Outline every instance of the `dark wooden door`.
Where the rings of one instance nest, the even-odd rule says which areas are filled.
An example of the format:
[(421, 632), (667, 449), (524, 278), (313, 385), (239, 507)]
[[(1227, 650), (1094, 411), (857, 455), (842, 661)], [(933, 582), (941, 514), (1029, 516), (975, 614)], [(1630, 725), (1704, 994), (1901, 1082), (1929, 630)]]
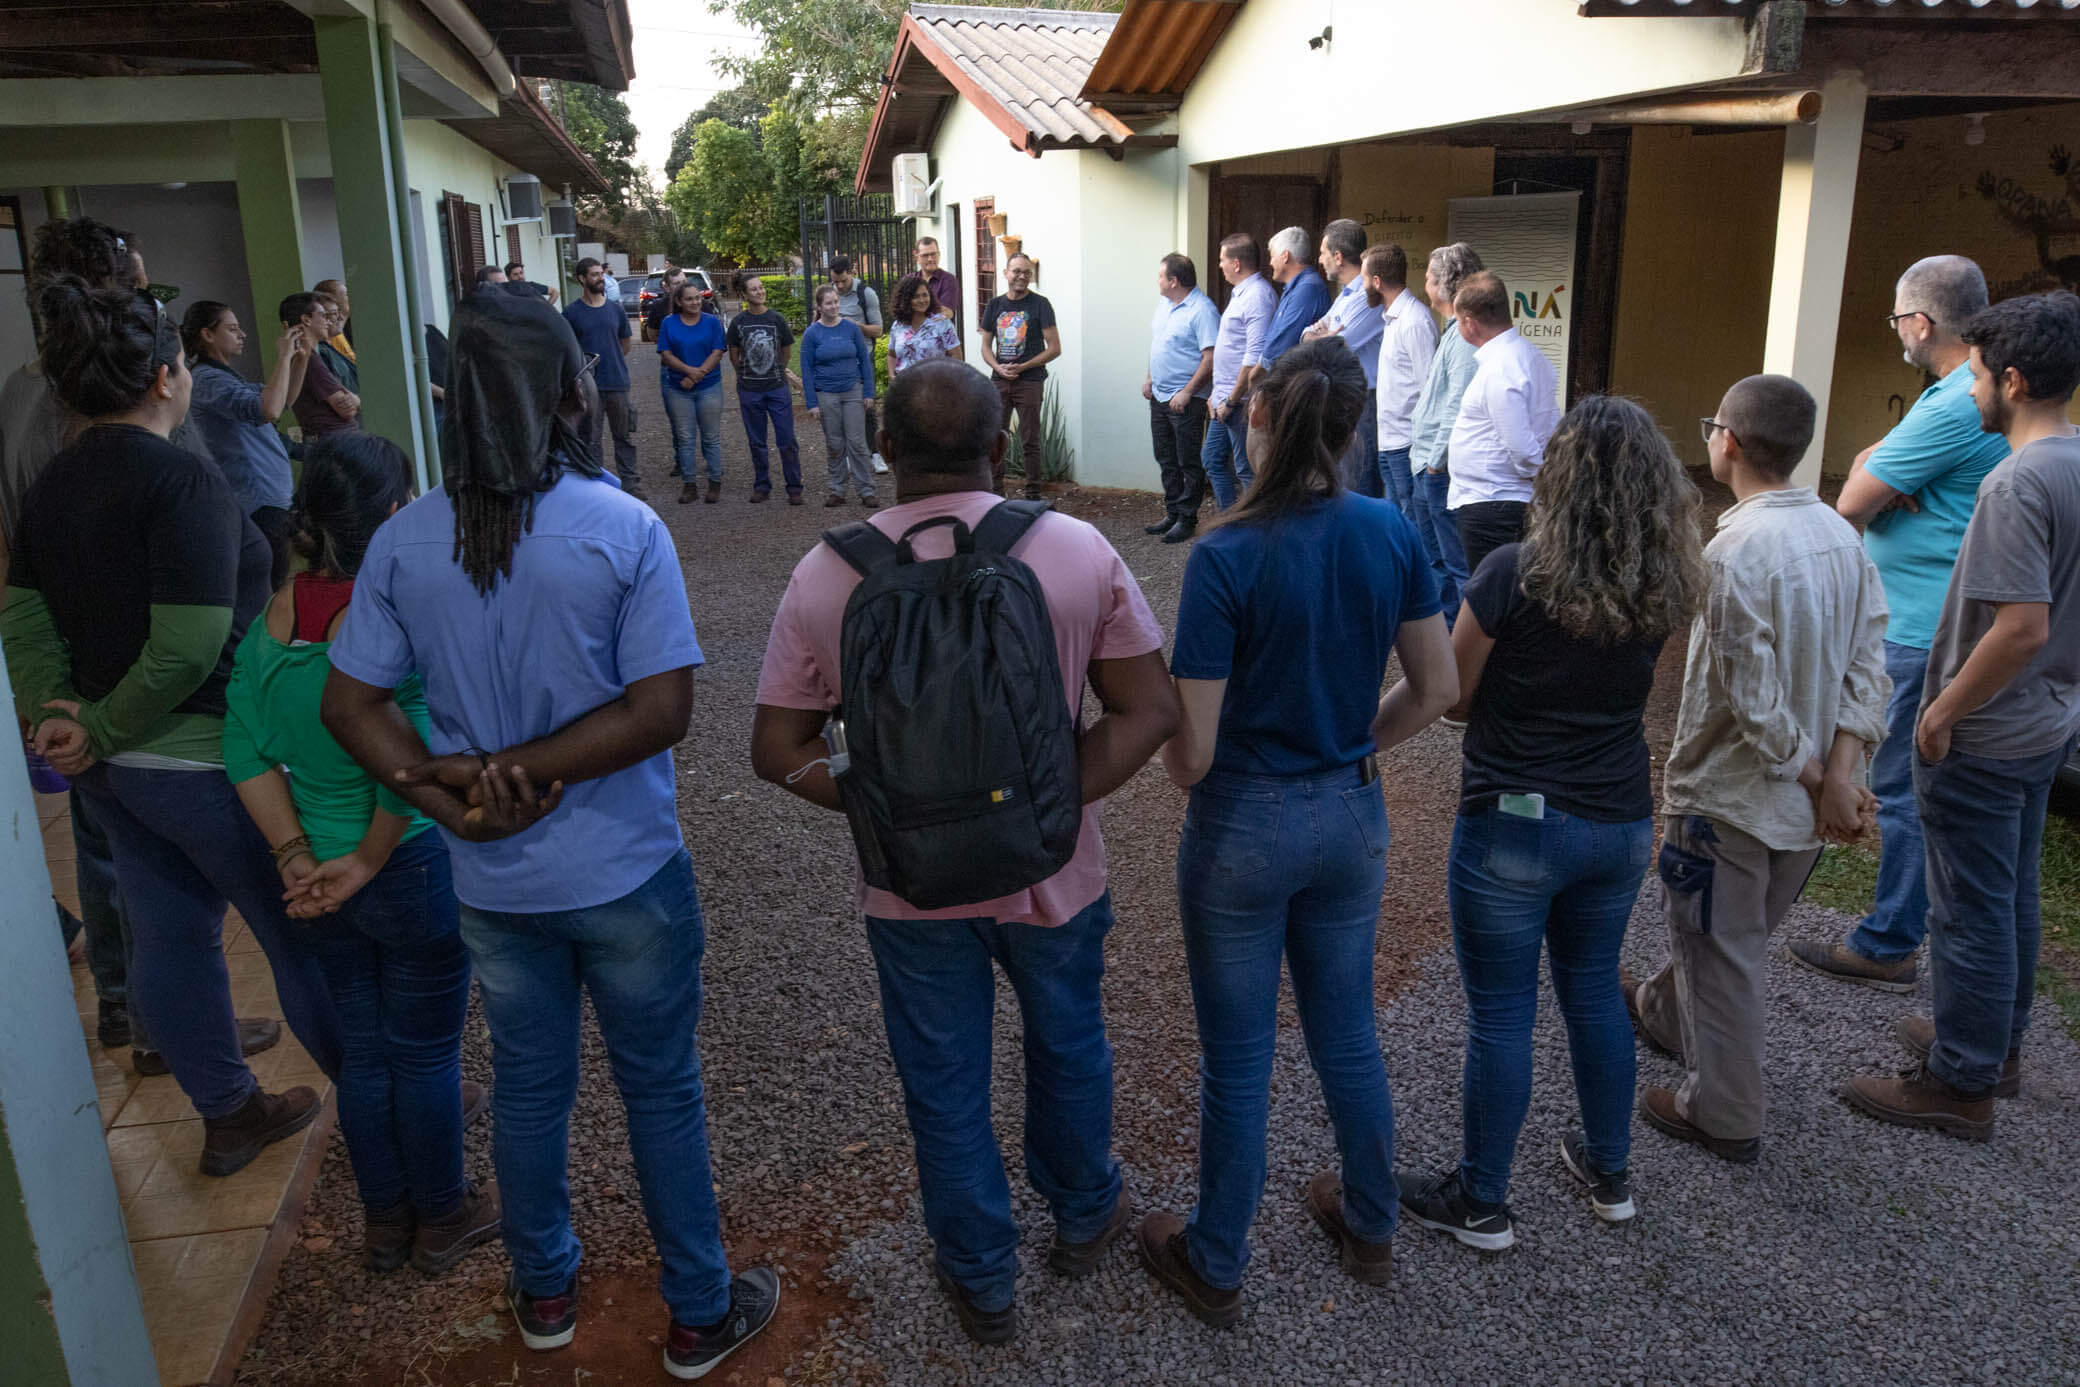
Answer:
[(1268, 243), (1272, 235), (1288, 226), (1299, 225), (1318, 238), (1326, 218), (1326, 187), (1322, 180), (1308, 175), (1216, 175), (1210, 193), (1209, 239), (1199, 271), (1200, 286), (1224, 308), (1229, 290), (1218, 270), (1218, 245), (1229, 234), (1246, 232), (1256, 237), (1268, 271)]

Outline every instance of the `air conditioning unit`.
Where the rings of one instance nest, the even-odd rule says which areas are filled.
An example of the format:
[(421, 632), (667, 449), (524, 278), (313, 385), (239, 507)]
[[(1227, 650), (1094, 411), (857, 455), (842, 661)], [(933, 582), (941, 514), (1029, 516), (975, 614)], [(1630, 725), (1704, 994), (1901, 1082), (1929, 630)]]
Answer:
[(543, 204), (540, 180), (536, 176), (525, 174), (512, 174), (505, 181), (508, 223), (540, 221), (543, 215)]
[(895, 155), (892, 162), (893, 209), (898, 216), (928, 216), (934, 214), (934, 195), (938, 186), (930, 180), (929, 155), (920, 151)]
[(565, 200), (548, 203), (546, 211), (551, 238), (575, 240), (579, 231), (574, 204)]

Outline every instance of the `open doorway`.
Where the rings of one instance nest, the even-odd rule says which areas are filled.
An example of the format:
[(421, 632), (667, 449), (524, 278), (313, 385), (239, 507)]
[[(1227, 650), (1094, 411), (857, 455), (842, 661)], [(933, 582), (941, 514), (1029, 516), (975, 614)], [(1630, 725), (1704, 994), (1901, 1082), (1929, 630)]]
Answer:
[(1599, 131), (1593, 136), (1575, 136), (1562, 129), (1556, 137), (1513, 132), (1499, 139), (1493, 164), (1496, 194), (1578, 191), (1580, 195), (1576, 240), (1574, 314), (1569, 344), (1567, 394), (1570, 405), (1581, 396), (1608, 391), (1616, 320), (1630, 136), (1629, 130)]

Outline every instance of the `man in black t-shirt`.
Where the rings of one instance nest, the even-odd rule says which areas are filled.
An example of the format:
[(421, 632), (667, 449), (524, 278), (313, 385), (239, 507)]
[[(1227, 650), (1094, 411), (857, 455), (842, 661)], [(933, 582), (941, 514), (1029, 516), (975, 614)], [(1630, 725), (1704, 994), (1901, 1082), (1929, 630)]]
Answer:
[(1042, 468), (1041, 412), (1047, 363), (1062, 354), (1054, 311), (1048, 299), (1029, 290), (1035, 272), (1032, 260), (1022, 253), (1011, 256), (1004, 268), (1010, 291), (990, 300), (981, 323), (983, 362), (989, 367), (1008, 421), (1015, 412), (1022, 438), (1026, 497), (1037, 497)]
[(655, 342), (662, 319), (675, 310), (672, 306), (674, 295), (678, 287), (686, 278), (684, 270), (674, 267), (664, 272), (660, 291), (643, 310), (643, 341)]
[(793, 422), (793, 405), (787, 361), (795, 335), (783, 316), (767, 308), (767, 291), (762, 277), (754, 275), (742, 279), (741, 291), (746, 307), (730, 321), (726, 334), (728, 353), (736, 374), (741, 417), (747, 433), (754, 471), (753, 503), (766, 502), (771, 490), (766, 434), (768, 421), (780, 455), (789, 505), (802, 505), (802, 478)]

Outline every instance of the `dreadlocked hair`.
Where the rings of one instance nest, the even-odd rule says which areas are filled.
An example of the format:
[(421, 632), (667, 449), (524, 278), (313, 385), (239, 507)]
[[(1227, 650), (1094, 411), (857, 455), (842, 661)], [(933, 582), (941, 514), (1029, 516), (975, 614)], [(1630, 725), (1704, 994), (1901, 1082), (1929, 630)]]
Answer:
[(452, 556), (470, 578), (481, 596), (491, 594), (500, 576), (511, 578), (514, 551), (523, 535), (531, 531), (539, 496), (557, 484), (564, 467), (559, 448), (553, 446), (531, 488), (525, 493), (511, 494), (469, 483), (457, 488), (451, 493), (455, 518), (455, 539)]

